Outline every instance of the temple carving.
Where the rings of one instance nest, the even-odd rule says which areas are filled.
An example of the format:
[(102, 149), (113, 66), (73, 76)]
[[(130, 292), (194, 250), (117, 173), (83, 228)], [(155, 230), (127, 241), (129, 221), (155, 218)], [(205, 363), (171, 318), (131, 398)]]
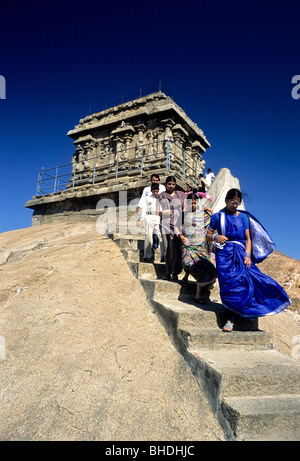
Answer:
[(186, 185), (197, 186), (199, 177), (205, 166), (203, 155), (210, 146), (203, 132), (171, 98), (161, 91), (156, 92), (87, 116), (66, 134), (73, 140), (74, 152), (70, 164), (40, 171), (36, 195), (26, 203), (26, 207), (33, 209), (33, 225), (55, 219), (72, 219), (76, 216), (92, 217), (98, 200), (104, 196), (115, 198), (118, 191), (127, 190), (129, 198), (138, 197), (149, 182), (152, 173), (160, 174), (162, 183), (170, 173), (176, 177), (178, 186), (184, 189)]
[(72, 176), (76, 177), (75, 184), (81, 184), (92, 181), (102, 183), (110, 178), (121, 178), (128, 173), (132, 176), (155, 169), (161, 169), (163, 173), (168, 166), (182, 177), (182, 166), (185, 166), (184, 176), (187, 181), (194, 182), (196, 173), (198, 177), (205, 165), (202, 155), (210, 145), (203, 133), (197, 126), (173, 100), (162, 92), (158, 92), (147, 96), (88, 116), (81, 120), (68, 134), (74, 141), (75, 151), (72, 160)]

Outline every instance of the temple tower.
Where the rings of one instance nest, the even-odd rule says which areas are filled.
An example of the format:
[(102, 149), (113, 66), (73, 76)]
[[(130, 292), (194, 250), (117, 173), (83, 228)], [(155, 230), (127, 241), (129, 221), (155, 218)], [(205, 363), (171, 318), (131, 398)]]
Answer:
[(206, 165), (202, 155), (210, 145), (203, 132), (170, 97), (161, 91), (153, 93), (87, 116), (79, 121), (78, 125), (68, 132), (68, 136), (73, 140), (75, 150), (70, 164), (39, 171), (39, 175), (36, 195), (25, 206), (34, 210), (32, 224), (36, 225), (54, 221), (87, 220), (96, 219), (99, 214), (96, 203), (103, 198), (113, 199), (118, 206), (120, 191), (127, 191), (127, 202), (141, 195), (143, 188), (150, 183), (151, 174), (155, 173), (160, 174), (162, 184), (168, 175), (174, 175), (180, 188), (185, 189), (186, 184), (197, 187), (199, 176)]

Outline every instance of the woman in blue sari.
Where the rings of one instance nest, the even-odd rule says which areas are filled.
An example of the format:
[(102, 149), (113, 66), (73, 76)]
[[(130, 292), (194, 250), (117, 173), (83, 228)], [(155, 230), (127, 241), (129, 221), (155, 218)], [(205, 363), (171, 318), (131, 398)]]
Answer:
[(251, 319), (262, 316), (277, 314), (290, 305), (291, 301), (281, 286), (274, 280), (261, 272), (255, 264), (263, 260), (274, 250), (275, 246), (267, 232), (253, 215), (244, 211), (236, 209), (242, 204), (242, 193), (237, 189), (230, 189), (225, 198), (226, 207), (212, 216), (207, 235), (208, 242), (215, 241), (216, 266), (220, 289), (220, 295), (224, 307), (232, 312), (223, 329), (225, 331), (232, 331), (234, 323), (234, 314)]

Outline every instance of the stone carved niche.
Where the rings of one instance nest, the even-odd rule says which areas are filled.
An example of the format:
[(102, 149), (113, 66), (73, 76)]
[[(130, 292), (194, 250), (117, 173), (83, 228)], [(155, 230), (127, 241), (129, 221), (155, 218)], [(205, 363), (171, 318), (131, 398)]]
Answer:
[(185, 172), (186, 174), (190, 174), (190, 172), (189, 170), (193, 168), (192, 149), (192, 144), (190, 141), (186, 141), (183, 146), (185, 155), (184, 153), (183, 155), (185, 156)]
[(146, 149), (146, 154), (150, 157), (152, 157), (154, 152), (153, 147), (153, 132), (152, 130), (148, 130), (145, 135), (146, 142), (145, 151)]
[(162, 127), (158, 126), (154, 128), (152, 132), (153, 134), (153, 153), (155, 157), (159, 157), (163, 153), (164, 131)]
[(204, 147), (203, 147), (199, 141), (194, 141), (192, 144), (192, 154), (194, 162), (193, 167), (195, 170), (197, 166), (198, 177), (200, 173), (202, 173), (205, 167), (205, 160), (202, 159), (202, 155), (205, 151)]
[(95, 149), (97, 145), (97, 141), (92, 135), (88, 135), (83, 137), (79, 138), (73, 143), (76, 149), (74, 154), (72, 158), (72, 173), (73, 175), (76, 169), (76, 172), (82, 172), (82, 177), (86, 177), (90, 176), (90, 172), (94, 167), (94, 157), (96, 157)]
[(116, 129), (111, 132), (111, 138), (115, 146), (114, 153), (115, 151), (115, 162), (120, 161), (124, 161), (128, 160), (133, 157), (133, 153), (132, 153), (130, 148), (133, 136), (135, 133), (135, 131), (131, 124), (126, 122), (122, 121), (120, 125)]
[(183, 160), (183, 155), (184, 147), (188, 140), (188, 134), (184, 128), (179, 124), (175, 124), (172, 129), (172, 133), (174, 144), (172, 142), (172, 147), (173, 157), (176, 161), (176, 163), (184, 161)]
[(115, 155), (113, 151), (112, 141), (110, 135), (102, 138), (98, 139), (98, 146), (97, 153), (96, 166), (95, 164), (96, 169), (95, 173), (98, 175), (108, 174), (114, 165), (114, 157)]
[(161, 122), (164, 128), (164, 139), (165, 141), (169, 140), (173, 140), (172, 127), (174, 127), (175, 123), (172, 119), (164, 119), (166, 120), (162, 120)]
[(143, 155), (146, 141), (144, 138), (144, 134), (146, 130), (146, 127), (143, 123), (135, 125), (135, 130), (137, 131), (137, 135), (135, 147), (135, 152), (134, 157), (137, 159), (141, 159)]

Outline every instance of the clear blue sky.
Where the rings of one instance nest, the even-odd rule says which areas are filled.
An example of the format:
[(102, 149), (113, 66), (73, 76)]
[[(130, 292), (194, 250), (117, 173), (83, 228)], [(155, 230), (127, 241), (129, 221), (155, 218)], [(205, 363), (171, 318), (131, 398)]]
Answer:
[(138, 93), (140, 87), (159, 80), (204, 132), (211, 145), (205, 155), (206, 165), (215, 172), (226, 166), (240, 181), (242, 191), (247, 193), (246, 208), (257, 217), (268, 230), (279, 250), (292, 257), (300, 259), (299, 230), (299, 207), (300, 99), (292, 99), (292, 77), (300, 74), (300, 1), (206, 1), (200, 0), (180, 2), (162, 1), (141, 2), (59, 1), (12, 1), (1, 4), (0, 53), (0, 74), (6, 79), (6, 99), (0, 100), (1, 204), (0, 232), (31, 226), (32, 211), (24, 208), (24, 204), (35, 194), (38, 169), (69, 163), (74, 152), (72, 140), (65, 134), (87, 114), (105, 109), (105, 101), (114, 101)]

